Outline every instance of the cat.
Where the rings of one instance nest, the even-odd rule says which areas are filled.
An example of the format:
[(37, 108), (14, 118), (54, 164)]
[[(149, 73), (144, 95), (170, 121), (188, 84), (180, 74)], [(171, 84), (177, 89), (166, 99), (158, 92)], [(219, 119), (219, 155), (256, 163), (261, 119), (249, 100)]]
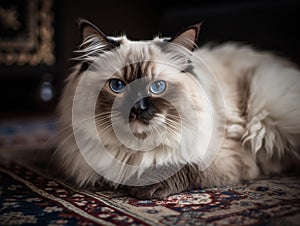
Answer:
[(130, 195), (142, 199), (162, 198), (191, 189), (195, 189), (234, 184), (268, 175), (272, 175), (299, 169), (300, 155), (300, 72), (292, 62), (269, 52), (260, 51), (248, 46), (230, 42), (218, 45), (195, 46), (202, 23), (189, 27), (171, 38), (156, 37), (148, 41), (131, 41), (125, 36), (115, 37), (107, 36), (93, 24), (82, 18), (79, 23), (82, 41), (74, 59), (77, 63), (68, 77), (58, 106), (59, 114), (60, 137), (55, 155), (56, 161), (65, 176), (81, 187), (85, 186), (111, 189), (126, 188)]

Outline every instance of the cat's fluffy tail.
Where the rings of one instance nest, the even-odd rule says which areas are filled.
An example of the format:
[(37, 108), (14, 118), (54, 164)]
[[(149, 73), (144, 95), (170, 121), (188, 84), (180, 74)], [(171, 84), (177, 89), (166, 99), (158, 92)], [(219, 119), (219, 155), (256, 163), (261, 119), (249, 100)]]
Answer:
[(300, 78), (300, 72), (291, 65), (285, 63), (279, 64), (271, 63), (267, 63), (256, 68), (250, 81), (249, 88), (249, 100), (247, 106), (247, 119), (246, 132), (243, 137), (243, 144), (249, 146), (253, 154), (256, 158), (262, 169), (266, 173), (278, 173), (286, 169), (291, 165), (291, 161), (296, 161), (300, 162)]

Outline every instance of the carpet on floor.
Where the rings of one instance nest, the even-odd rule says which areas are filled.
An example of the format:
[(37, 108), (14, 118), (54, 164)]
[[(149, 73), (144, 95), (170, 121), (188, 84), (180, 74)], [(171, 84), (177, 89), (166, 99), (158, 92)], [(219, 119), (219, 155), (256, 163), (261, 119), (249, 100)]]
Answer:
[(2, 158), (0, 162), (0, 179), (1, 183), (0, 194), (0, 225), (111, 225), (231, 225), (300, 225), (300, 178), (295, 176), (274, 177), (261, 179), (233, 186), (205, 189), (193, 190), (170, 196), (162, 200), (139, 200), (131, 197), (119, 191), (99, 191), (79, 190), (55, 178), (50, 177), (35, 169), (13, 161)]

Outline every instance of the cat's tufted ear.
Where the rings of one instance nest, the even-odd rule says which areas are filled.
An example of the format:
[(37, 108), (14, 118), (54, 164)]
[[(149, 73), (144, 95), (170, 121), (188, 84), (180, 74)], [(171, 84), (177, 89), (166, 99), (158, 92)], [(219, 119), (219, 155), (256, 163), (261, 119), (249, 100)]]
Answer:
[(193, 51), (196, 46), (196, 44), (198, 37), (200, 29), (202, 23), (199, 23), (189, 27), (183, 31), (179, 33), (173, 38), (170, 41), (171, 43), (182, 46), (191, 51)]
[(90, 22), (84, 19), (79, 19), (79, 27), (81, 35), (82, 42), (82, 46), (85, 48), (89, 46), (94, 41), (96, 41), (102, 44), (103, 46), (103, 50), (110, 50), (118, 46), (118, 42), (117, 44), (113, 39), (109, 38), (96, 26)]

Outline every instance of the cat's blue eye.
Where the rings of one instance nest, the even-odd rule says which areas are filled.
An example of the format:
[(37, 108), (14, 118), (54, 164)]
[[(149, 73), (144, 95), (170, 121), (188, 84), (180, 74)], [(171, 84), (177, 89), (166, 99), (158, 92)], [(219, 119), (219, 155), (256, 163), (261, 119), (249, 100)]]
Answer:
[(150, 84), (149, 88), (152, 93), (155, 94), (159, 94), (165, 91), (166, 87), (167, 86), (165, 81), (161, 80), (157, 80), (159, 81), (156, 81)]
[(110, 88), (113, 92), (118, 93), (122, 92), (124, 89), (126, 85), (122, 80), (118, 79), (111, 79), (109, 83)]

